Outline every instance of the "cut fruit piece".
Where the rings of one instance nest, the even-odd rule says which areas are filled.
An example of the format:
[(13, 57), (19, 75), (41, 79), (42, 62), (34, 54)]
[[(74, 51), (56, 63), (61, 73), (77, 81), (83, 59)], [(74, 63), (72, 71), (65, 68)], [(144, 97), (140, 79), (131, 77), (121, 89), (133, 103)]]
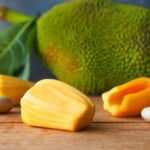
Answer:
[(33, 82), (25, 81), (15, 77), (4, 75), (0, 75), (0, 96), (4, 96), (9, 98), (12, 101), (13, 105), (20, 105), (20, 101), (22, 97), (28, 89), (32, 87), (34, 84)]
[(150, 106), (150, 78), (142, 77), (141, 77), (128, 82), (122, 85), (114, 87), (114, 88), (107, 92), (101, 95), (104, 103), (104, 109), (110, 112), (112, 115), (121, 117), (124, 116), (135, 116), (140, 114), (142, 109), (145, 107)]
[(60, 81), (51, 79), (46, 79), (38, 82), (29, 90), (28, 90), (24, 96), (21, 100), (21, 114), (23, 122), (29, 125), (41, 127), (51, 128), (58, 129), (73, 131), (77, 131), (90, 125), (93, 119), (95, 111), (95, 106), (91, 100), (85, 95), (76, 89), (69, 85)]

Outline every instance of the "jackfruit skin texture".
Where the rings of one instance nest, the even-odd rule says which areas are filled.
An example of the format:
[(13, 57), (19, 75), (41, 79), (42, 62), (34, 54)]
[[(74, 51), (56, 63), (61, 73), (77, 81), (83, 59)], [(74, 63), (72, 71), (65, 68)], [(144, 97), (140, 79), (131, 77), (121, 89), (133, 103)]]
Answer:
[(148, 9), (124, 4), (115, 3), (109, 0), (75, 0), (73, 1), (65, 2), (53, 8), (40, 17), (37, 23), (37, 36), (39, 49), (38, 51), (44, 61), (52, 72), (60, 79), (76, 87), (87, 94), (99, 94), (115, 86), (141, 76), (150, 76), (150, 12)]

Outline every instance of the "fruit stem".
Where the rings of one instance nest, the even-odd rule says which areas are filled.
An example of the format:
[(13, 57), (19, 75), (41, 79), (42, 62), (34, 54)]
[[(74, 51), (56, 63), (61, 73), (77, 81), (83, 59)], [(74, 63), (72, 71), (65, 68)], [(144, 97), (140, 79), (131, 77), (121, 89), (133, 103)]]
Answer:
[(29, 16), (13, 10), (9, 8), (4, 6), (0, 6), (0, 20), (2, 20), (7, 21), (14, 24), (22, 22), (29, 19), (32, 19), (34, 17)]

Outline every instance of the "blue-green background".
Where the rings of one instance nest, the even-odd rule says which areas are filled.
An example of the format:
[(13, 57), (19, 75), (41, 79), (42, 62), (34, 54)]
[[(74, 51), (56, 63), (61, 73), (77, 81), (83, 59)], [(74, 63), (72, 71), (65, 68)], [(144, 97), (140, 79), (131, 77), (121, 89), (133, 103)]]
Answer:
[[(66, 1), (64, 0), (41, 0), (43, 1), (37, 0), (0, 0), (0, 5), (5, 5), (10, 7), (18, 11), (20, 11), (27, 14), (32, 15), (36, 15), (38, 11), (39, 12), (42, 13), (57, 4)], [(43, 78), (52, 77), (52, 78), (54, 77), (39, 61), (36, 55), (33, 52), (31, 62), (31, 80), (35, 80), (35, 81)], [(150, 0), (113, 0), (116, 1), (124, 3), (128, 3), (136, 5), (139, 5), (150, 8)], [(0, 22), (0, 31), (2, 31), (7, 25), (7, 24), (1, 21)]]

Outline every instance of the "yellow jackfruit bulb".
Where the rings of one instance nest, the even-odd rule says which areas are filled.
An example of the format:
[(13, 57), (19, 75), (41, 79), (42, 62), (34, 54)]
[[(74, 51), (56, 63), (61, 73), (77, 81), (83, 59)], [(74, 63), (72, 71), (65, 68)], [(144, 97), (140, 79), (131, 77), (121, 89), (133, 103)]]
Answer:
[(0, 75), (0, 96), (3, 96), (7, 97), (12, 101), (13, 105), (19, 105), (20, 103), (20, 101), (22, 97), (28, 89), (32, 87), (34, 84), (33, 82), (25, 81), (15, 77), (4, 75)]
[(85, 95), (78, 90), (71, 86), (63, 82), (57, 80), (51, 79), (45, 79), (36, 83), (32, 88), (28, 90), (21, 100), (21, 115), (23, 122), (29, 125), (34, 126), (50, 128), (57, 129), (72, 131), (77, 131), (90, 125), (93, 119), (95, 111), (95, 106), (93, 102)]

